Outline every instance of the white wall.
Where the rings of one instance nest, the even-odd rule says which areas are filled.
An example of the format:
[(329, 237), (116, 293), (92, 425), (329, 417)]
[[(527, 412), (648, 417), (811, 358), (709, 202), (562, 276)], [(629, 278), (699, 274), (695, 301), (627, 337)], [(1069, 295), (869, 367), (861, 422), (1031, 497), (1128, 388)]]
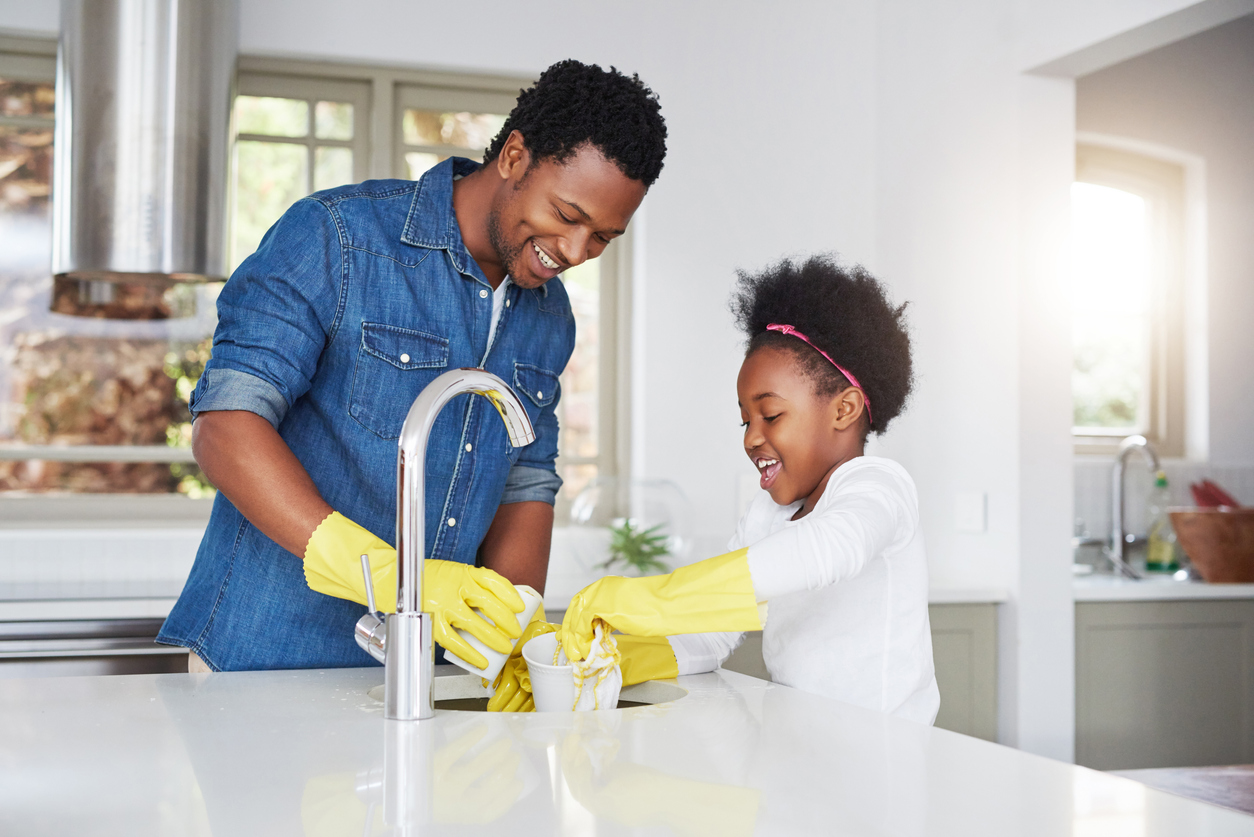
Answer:
[[(902, 459), (916, 479), (936, 584), (1010, 588), (1003, 626), (1001, 685), (1003, 741), (1069, 760), (1073, 733), (1070, 519), (1069, 323), (1058, 285), (1074, 144), (1073, 82), (1024, 72), (1193, 5), (1184, 0), (877, 2), (646, 2), (589, 4), (566, 2), (440, 4), (378, 0), (348, 4), (326, 0), (243, 0), (241, 46), (244, 52), (533, 74), (567, 55), (638, 72), (660, 93), (671, 136), (667, 168), (647, 200), (647, 226), (638, 281), (645, 295), (642, 423), (632, 430), (644, 477), (675, 479), (694, 500), (707, 549), (717, 549), (733, 525), (739, 476), (745, 473), (733, 387), (740, 354), (725, 306), (735, 267), (758, 267), (782, 254), (832, 249), (870, 265), (911, 306), (920, 384), (910, 410), (877, 450)], [(954, 495), (966, 489), (988, 493), (988, 532), (960, 534), (953, 525)], [(0, 25), (55, 29), (55, 8), (34, 23), (21, 0), (0, 0)]]

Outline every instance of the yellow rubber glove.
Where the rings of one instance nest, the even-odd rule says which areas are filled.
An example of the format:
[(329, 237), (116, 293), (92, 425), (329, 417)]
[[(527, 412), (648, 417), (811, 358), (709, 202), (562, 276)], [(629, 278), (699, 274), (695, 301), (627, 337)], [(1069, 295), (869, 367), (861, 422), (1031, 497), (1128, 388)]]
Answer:
[(494, 692), (487, 706), (488, 712), (530, 712), (535, 710), (526, 663), (522, 655), (522, 648), (528, 641), (536, 636), (557, 631), (561, 625), (548, 623), (542, 607), (537, 609), (536, 614), (524, 630), (511, 655), (504, 665), (493, 686)]
[(748, 566), (748, 548), (682, 567), (666, 575), (631, 578), (610, 576), (600, 579), (577, 593), (565, 615), (560, 633), (560, 644), (570, 660), (581, 660), (585, 658), (594, 635), (592, 625), (594, 619), (599, 618), (616, 630), (629, 635), (663, 637), (667, 635), (716, 631), (741, 631), (762, 630), (762, 624)]
[[(525, 609), (523, 601), (508, 580), (491, 570), (451, 561), (425, 560), (423, 564), (423, 610), (434, 615), (433, 639), (448, 651), (481, 669), (487, 666), (487, 660), (460, 637), (453, 629), (463, 629), (500, 653), (510, 653), (510, 639), (521, 634), (516, 615)], [(337, 512), (332, 512), (315, 530), (306, 547), (304, 565), (307, 584), (314, 591), (363, 604), (367, 602), (360, 560), (362, 553), (369, 556), (376, 604), (382, 612), (396, 612), (396, 550), (367, 530)], [(478, 608), (494, 625), (473, 611)]]
[(674, 652), (666, 637), (620, 635), (615, 635), (618, 650), (621, 656), (620, 665), (623, 687), (652, 680), (671, 679), (678, 677), (678, 667)]

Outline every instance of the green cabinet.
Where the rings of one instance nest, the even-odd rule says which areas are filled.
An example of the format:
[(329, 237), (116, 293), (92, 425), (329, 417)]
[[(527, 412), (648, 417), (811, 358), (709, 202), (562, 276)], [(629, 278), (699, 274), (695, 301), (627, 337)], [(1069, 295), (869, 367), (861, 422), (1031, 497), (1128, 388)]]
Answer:
[(1076, 763), (1101, 770), (1240, 764), (1254, 761), (1254, 600), (1176, 600), (1170, 601), (1076, 602)]

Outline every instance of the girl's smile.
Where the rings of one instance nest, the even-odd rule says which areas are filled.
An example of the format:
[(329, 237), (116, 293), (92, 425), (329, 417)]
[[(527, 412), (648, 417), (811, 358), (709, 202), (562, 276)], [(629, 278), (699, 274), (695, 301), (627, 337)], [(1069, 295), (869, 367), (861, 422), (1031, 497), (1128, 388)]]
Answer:
[(742, 365), (737, 384), (742, 423), (745, 428), (744, 449), (760, 473), (760, 487), (769, 492), (774, 502), (782, 506), (805, 500), (796, 517), (802, 517), (814, 507), (830, 474), (842, 463), (862, 454), (862, 444), (857, 419), (862, 410), (861, 393), (851, 388), (829, 398), (817, 396), (813, 382), (798, 362), (794, 353), (776, 346), (766, 346), (750, 354)]

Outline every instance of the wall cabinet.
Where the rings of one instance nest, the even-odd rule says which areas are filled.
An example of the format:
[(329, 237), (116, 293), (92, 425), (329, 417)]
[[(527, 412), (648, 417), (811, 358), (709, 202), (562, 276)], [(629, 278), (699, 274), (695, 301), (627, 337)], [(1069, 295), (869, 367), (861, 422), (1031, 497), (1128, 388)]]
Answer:
[(1254, 763), (1254, 600), (1194, 600), (1190, 601), (1082, 602), (1076, 603), (1076, 763), (1101, 770)]
[[(934, 604), (929, 607), (936, 675), (942, 701), (935, 726), (992, 741), (997, 738), (997, 605), (990, 603), (970, 604)], [(770, 679), (762, 657), (762, 639), (760, 631), (748, 634), (743, 643), (725, 664), (724, 668), (764, 679)]]

